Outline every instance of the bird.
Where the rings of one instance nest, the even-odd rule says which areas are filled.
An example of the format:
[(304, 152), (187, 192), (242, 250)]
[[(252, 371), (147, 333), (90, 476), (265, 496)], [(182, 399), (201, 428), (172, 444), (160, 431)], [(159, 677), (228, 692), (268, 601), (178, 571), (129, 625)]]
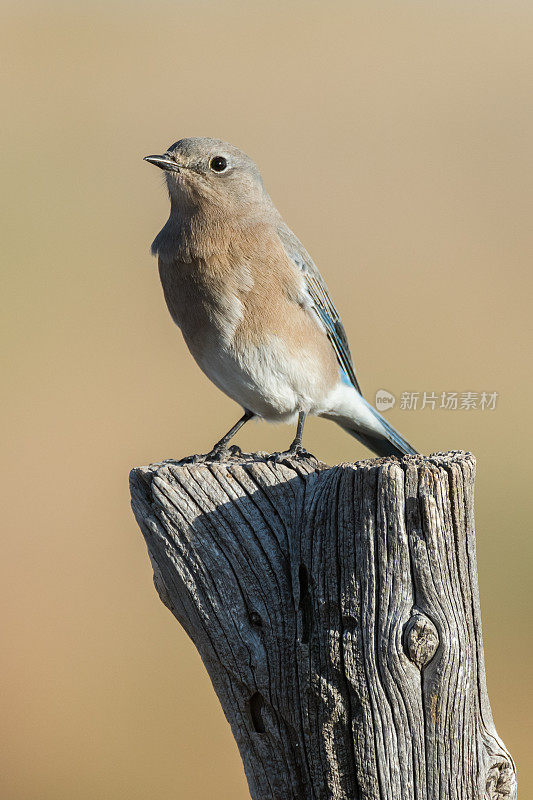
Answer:
[(243, 408), (242, 416), (205, 457), (221, 460), (229, 456), (228, 444), (245, 423), (254, 418), (296, 424), (296, 435), (288, 450), (277, 456), (294, 457), (307, 454), (302, 442), (304, 423), (309, 414), (332, 420), (378, 456), (401, 456), (417, 452), (363, 396), (356, 376), (345, 329), (322, 276), (308, 252), (281, 217), (266, 189), (258, 167), (243, 151), (219, 139), (192, 136), (175, 142), (162, 155), (147, 155), (144, 160), (164, 171), (170, 202), (170, 217), (153, 241), (151, 252), (158, 260), (159, 273), (167, 307), (197, 365), (216, 386)]

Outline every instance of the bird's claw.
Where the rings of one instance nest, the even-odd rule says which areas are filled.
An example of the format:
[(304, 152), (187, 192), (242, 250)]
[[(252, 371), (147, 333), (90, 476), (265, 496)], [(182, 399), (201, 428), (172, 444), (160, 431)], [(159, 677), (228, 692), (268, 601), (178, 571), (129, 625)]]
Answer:
[(237, 445), (231, 445), (229, 448), (225, 446), (216, 446), (209, 452), (205, 454), (198, 454), (191, 456), (184, 460), (186, 463), (197, 464), (211, 462), (221, 463), (228, 460), (232, 457), (238, 457), (242, 455), (241, 448)]
[(276, 452), (271, 454), (270, 459), (277, 463), (285, 463), (300, 459), (310, 459), (317, 460), (316, 456), (315, 456), (300, 445), (292, 446), (287, 451), (281, 452)]

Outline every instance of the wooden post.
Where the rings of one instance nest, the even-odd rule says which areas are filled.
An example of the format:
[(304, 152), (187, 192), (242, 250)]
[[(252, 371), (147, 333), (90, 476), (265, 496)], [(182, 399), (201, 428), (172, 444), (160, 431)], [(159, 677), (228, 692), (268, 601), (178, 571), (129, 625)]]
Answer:
[(511, 800), (516, 797), (516, 767), (494, 728), (486, 687), (476, 567), (473, 500), (475, 461), (471, 453), (454, 453), (365, 461), (328, 468), (309, 458), (278, 463), (258, 455), (242, 455), (221, 463), (166, 462), (131, 471), (132, 507), (147, 544), (159, 596), (187, 631), (200, 653), (236, 739), (253, 800)]

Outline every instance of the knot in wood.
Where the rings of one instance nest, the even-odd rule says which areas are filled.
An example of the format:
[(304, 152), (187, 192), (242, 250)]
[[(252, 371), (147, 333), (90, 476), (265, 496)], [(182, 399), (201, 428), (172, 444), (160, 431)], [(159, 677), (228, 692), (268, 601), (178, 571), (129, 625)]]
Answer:
[(420, 669), (428, 664), (434, 656), (439, 645), (439, 636), (436, 628), (433, 622), (424, 614), (420, 612), (415, 612), (406, 624), (404, 632), (404, 646), (407, 654), (411, 661), (417, 665)]
[(262, 619), (259, 613), (252, 609), (249, 613), (249, 618), (251, 625), (258, 628), (262, 627)]
[(485, 797), (489, 800), (509, 800), (516, 797), (516, 780), (514, 772), (509, 763), (504, 762), (494, 765), (489, 771), (486, 783), (486, 790)]

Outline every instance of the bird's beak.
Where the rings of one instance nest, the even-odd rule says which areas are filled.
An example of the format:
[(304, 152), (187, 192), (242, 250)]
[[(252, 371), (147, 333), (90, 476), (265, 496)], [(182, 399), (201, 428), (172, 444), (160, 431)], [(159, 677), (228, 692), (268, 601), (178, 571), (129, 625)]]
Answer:
[(150, 155), (145, 157), (144, 156), (144, 160), (159, 167), (160, 168), (166, 171), (173, 171), (180, 172), (180, 166), (172, 159), (167, 155)]

